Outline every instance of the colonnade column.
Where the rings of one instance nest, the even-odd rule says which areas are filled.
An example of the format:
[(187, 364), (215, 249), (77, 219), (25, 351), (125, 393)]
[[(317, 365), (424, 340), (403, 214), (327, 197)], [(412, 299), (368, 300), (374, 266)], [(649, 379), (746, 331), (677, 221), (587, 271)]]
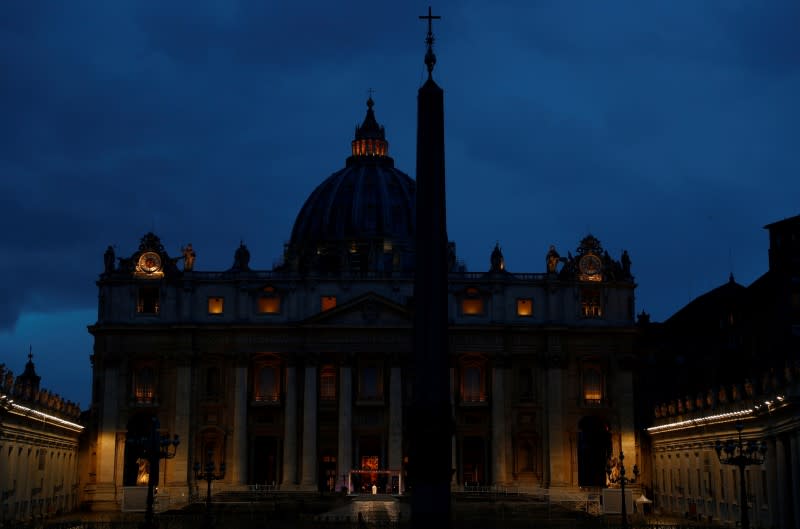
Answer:
[(286, 384), (284, 416), (283, 464), (281, 488), (285, 490), (295, 488), (297, 481), (297, 448), (297, 382), (296, 367), (293, 365), (289, 365), (286, 371)]
[(506, 455), (506, 428), (507, 422), (506, 418), (504, 365), (497, 365), (492, 368), (492, 392), (491, 396), (492, 408), (491, 420), (492, 432), (491, 444), (492, 448), (492, 476), (493, 482), (501, 484), (507, 482)]
[(792, 507), (789, 504), (788, 490), (789, 478), (786, 457), (786, 448), (784, 440), (779, 434), (775, 441), (776, 446), (775, 448), (777, 471), (777, 503), (774, 504), (779, 515), (777, 527), (786, 527), (789, 516), (789, 511)]
[(247, 366), (237, 366), (234, 370), (234, 375), (235, 383), (234, 387), (233, 416), (233, 436), (231, 454), (233, 463), (233, 472), (230, 477), (233, 484), (247, 484), (247, 446), (248, 442), (247, 415), (247, 389), (248, 385), (247, 376)]
[(388, 468), (392, 470), (402, 470), (402, 442), (403, 438), (402, 431), (402, 383), (401, 378), (402, 374), (401, 367), (395, 366), (390, 368), (389, 417), (389, 447)]
[(302, 461), (302, 473), (301, 488), (308, 490), (316, 490), (317, 486), (316, 478), (317, 454), (317, 374), (316, 365), (305, 365), (305, 372), (303, 426)]
[[(340, 366), (339, 417), (338, 444), (338, 468), (340, 476), (348, 474), (352, 467), (352, 371), (350, 366)], [(341, 486), (348, 486), (348, 479), (346, 475)]]
[(774, 437), (770, 437), (767, 441), (766, 463), (767, 481), (767, 489), (766, 493), (770, 522), (770, 526), (777, 527), (779, 523), (779, 508), (777, 502), (777, 461), (776, 442)]

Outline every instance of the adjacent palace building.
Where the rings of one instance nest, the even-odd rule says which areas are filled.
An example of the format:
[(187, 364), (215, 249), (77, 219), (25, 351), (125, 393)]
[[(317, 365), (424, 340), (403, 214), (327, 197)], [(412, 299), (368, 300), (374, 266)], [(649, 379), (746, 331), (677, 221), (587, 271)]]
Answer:
[[(161, 461), (159, 494), (168, 493), (173, 503), (183, 501), (194, 487), (193, 462), (226, 462), (227, 472), (216, 488), (238, 489), (256, 485), (284, 490), (327, 491), (378, 491), (399, 494), (414, 490), (407, 433), (414, 375), (427, 366), (412, 364), (415, 249), (415, 181), (393, 165), (383, 127), (376, 122), (371, 98), (363, 124), (357, 127), (345, 167), (329, 176), (311, 193), (297, 217), (281, 264), (268, 271), (251, 268), (248, 247), (240, 245), (229, 270), (202, 271), (189, 244), (178, 257), (169, 255), (159, 238), (150, 232), (122, 259), (107, 251), (104, 273), (99, 278), (98, 321), (88, 329), (94, 337), (92, 414), (86, 500), (94, 509), (121, 508), (127, 490), (141, 478), (141, 447), (129, 441), (148, 434), (156, 417), (164, 434), (181, 436), (176, 458)], [(631, 466), (636, 462), (633, 402), (634, 282), (627, 253), (612, 258), (597, 238), (587, 234), (563, 257), (551, 246), (530, 274), (507, 270), (499, 245), (490, 254), (486, 271), (466, 272), (450, 242), (449, 283), (449, 348), (440, 352), (449, 358), (453, 426), (452, 487), (501, 485), (576, 490), (581, 486), (605, 486), (608, 456), (623, 449)]]

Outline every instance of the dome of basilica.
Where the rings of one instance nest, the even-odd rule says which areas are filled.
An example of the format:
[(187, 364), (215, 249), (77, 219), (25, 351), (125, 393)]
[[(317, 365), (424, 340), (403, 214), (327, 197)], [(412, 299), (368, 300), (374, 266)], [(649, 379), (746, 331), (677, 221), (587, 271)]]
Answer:
[(374, 101), (370, 98), (367, 102), (367, 114), (362, 124), (356, 128), (351, 155), (347, 160), (346, 167), (332, 174), (311, 193), (297, 216), (286, 251), (284, 265), (301, 272), (339, 274), (349, 272), (355, 274), (386, 274), (413, 270), (416, 182), (406, 174), (395, 168), (393, 160), (389, 157), (384, 128), (377, 123), (373, 109)]

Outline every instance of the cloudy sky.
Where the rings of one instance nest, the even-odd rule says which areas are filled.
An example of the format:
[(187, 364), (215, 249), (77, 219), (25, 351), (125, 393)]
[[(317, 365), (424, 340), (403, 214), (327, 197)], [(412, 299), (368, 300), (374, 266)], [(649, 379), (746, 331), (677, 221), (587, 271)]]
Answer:
[[(31, 343), (43, 385), (87, 407), (92, 342), (85, 328), (96, 319), (96, 286), (106, 245), (115, 245), (118, 257), (132, 254), (145, 231), (155, 231), (173, 255), (188, 241), (196, 248), (198, 270), (228, 269), (241, 239), (250, 247), (253, 267), (268, 269), (278, 260), (300, 206), (318, 183), (345, 163), (354, 126), (363, 119), (368, 89), (374, 89), (376, 118), (385, 126), (397, 167), (414, 176), (416, 91), (424, 79), (425, 2), (304, 1), (61, 1), (7, 0), (0, 7), (0, 241), (0, 360), (19, 374)], [(746, 286), (766, 270), (768, 242), (764, 224), (800, 213), (800, 4), (795, 0), (607, 0), (511, 0), (490, 2), (471, 0), (434, 4), (437, 63), (435, 78), (445, 90), (449, 235), (470, 270), (487, 270), (491, 248), (499, 241), (510, 271), (542, 272), (550, 243), (566, 255), (587, 232), (596, 235), (615, 258), (627, 248), (638, 284), (637, 308), (662, 321), (696, 296), (726, 281), (730, 272)]]

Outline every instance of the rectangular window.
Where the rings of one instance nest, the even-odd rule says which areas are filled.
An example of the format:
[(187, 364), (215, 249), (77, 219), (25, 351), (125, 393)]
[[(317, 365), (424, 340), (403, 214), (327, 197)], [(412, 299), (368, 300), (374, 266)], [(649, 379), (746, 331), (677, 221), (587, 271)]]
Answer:
[(220, 297), (208, 297), (207, 305), (209, 314), (222, 314), (224, 310), (224, 298)]
[(583, 396), (584, 404), (591, 405), (600, 405), (603, 400), (603, 378), (599, 367), (586, 367), (583, 371)]
[(155, 315), (159, 314), (160, 310), (159, 293), (159, 287), (140, 287), (138, 290), (137, 305), (137, 314)]
[(482, 315), (484, 312), (484, 302), (479, 292), (475, 287), (465, 289), (464, 296), (461, 302), (462, 314), (470, 316), (473, 315)]
[(277, 297), (260, 297), (258, 300), (258, 312), (261, 314), (276, 314), (280, 313), (280, 298), (276, 296)]
[(587, 287), (581, 288), (581, 316), (584, 318), (601, 318), (603, 313), (601, 301), (601, 292), (599, 288)]
[(483, 314), (483, 300), (479, 298), (477, 299), (471, 299), (469, 298), (462, 301), (462, 311), (464, 315), (479, 315)]
[(320, 400), (336, 400), (336, 369), (332, 366), (326, 366), (322, 368), (320, 376)]
[(148, 366), (144, 366), (135, 371), (134, 376), (134, 398), (137, 403), (144, 404), (152, 404), (155, 400), (154, 391), (155, 393), (155, 374), (153, 368)]
[(523, 317), (529, 317), (533, 315), (533, 308), (532, 299), (528, 298), (520, 298), (516, 300), (517, 310), (517, 315)]
[(321, 311), (326, 311), (335, 308), (337, 304), (337, 300), (336, 296), (321, 296)]

